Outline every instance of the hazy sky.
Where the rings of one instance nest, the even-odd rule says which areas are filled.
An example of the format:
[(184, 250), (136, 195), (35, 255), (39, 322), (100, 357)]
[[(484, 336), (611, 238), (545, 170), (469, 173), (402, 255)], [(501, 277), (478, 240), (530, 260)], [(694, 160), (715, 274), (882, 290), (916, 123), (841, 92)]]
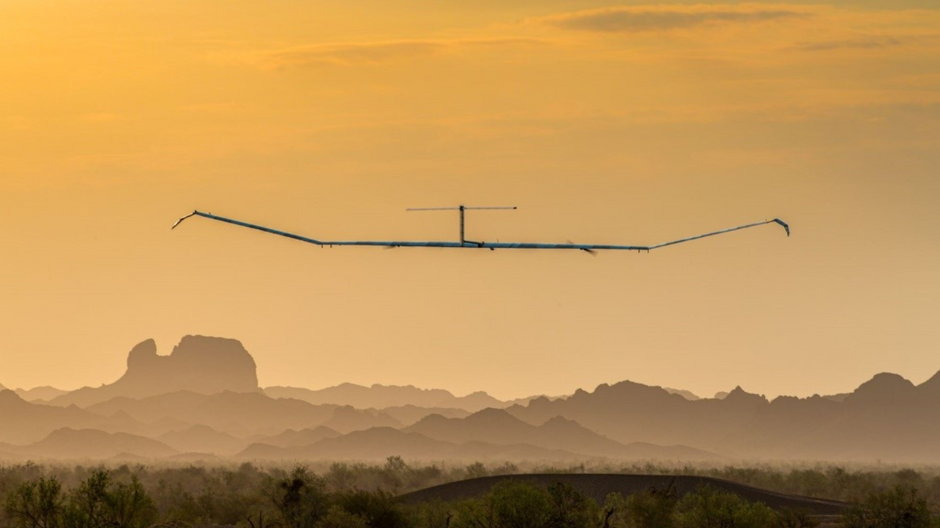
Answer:
[[(554, 0), (252, 1), (4, 0), (0, 6), (0, 383), (9, 386), (53, 385), (67, 388), (111, 382), (123, 372), (127, 351), (144, 338), (155, 337), (163, 354), (188, 333), (239, 338), (257, 360), (261, 383), (320, 387), (346, 381), (488, 391), (500, 397), (564, 393), (622, 379), (685, 388), (706, 396), (738, 385), (767, 395), (846, 391), (884, 369), (921, 383), (940, 368), (940, 11), (935, 1), (861, 0), (824, 3), (655, 3)], [(170, 232), (172, 221), (195, 208), (327, 239), (454, 239), (455, 213), (404, 213), (405, 206), (518, 205), (518, 210), (468, 214), (469, 239), (646, 244), (778, 216), (792, 223), (793, 237), (772, 225), (642, 254), (349, 248), (325, 249), (197, 218)]]

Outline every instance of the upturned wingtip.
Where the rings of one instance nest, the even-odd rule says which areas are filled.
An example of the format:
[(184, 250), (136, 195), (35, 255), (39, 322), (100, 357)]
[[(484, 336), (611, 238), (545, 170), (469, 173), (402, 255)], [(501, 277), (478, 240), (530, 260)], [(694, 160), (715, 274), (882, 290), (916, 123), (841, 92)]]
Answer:
[(190, 217), (195, 215), (199, 212), (195, 210), (193, 212), (180, 218), (171, 226), (171, 230), (175, 229), (181, 222)]
[(788, 237), (790, 236), (791, 232), (789, 224), (788, 224), (779, 218), (774, 218), (772, 221), (780, 225), (784, 228), (786, 233)]

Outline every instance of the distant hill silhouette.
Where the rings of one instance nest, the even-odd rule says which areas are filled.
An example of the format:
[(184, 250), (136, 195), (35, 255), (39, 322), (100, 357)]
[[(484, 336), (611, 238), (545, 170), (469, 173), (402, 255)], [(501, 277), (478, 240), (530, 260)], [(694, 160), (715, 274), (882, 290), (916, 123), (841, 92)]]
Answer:
[(471, 442), (460, 444), (432, 439), (418, 433), (404, 431), (388, 427), (376, 427), (366, 430), (353, 432), (345, 435), (321, 440), (309, 445), (289, 448), (279, 448), (265, 444), (254, 444), (236, 456), (243, 459), (272, 460), (284, 459), (293, 460), (382, 460), (390, 456), (401, 456), (410, 460), (546, 460), (563, 461), (579, 459), (578, 455), (558, 450), (550, 450), (529, 445), (498, 445), (482, 442)]
[(317, 426), (317, 427), (298, 430), (288, 429), (276, 435), (254, 438), (254, 443), (263, 444), (280, 448), (300, 447), (313, 444), (323, 439), (341, 436), (339, 432), (324, 426)]
[(716, 455), (684, 446), (664, 447), (651, 444), (639, 444), (625, 445), (591, 431), (574, 421), (559, 417), (555, 417), (538, 426), (528, 424), (516, 418), (504, 410), (496, 409), (486, 409), (464, 418), (447, 418), (437, 415), (429, 416), (403, 430), (410, 432), (417, 432), (429, 438), (461, 444), (469, 442), (481, 442), (498, 445), (510, 445), (523, 444), (551, 450), (559, 450), (583, 456), (595, 456), (637, 459), (661, 459), (710, 460), (718, 459)]
[[(23, 446), (41, 441), (58, 429), (97, 430), (103, 434), (125, 433), (164, 441), (176, 456), (203, 452), (222, 457), (250, 446), (271, 456), (364, 456), (393, 452), (396, 445), (409, 446), (401, 454), (419, 452), (422, 445), (439, 457), (453, 456), (563, 457), (655, 458), (678, 460), (713, 459), (717, 456), (775, 460), (880, 461), (899, 463), (940, 463), (940, 372), (918, 386), (896, 374), (879, 373), (849, 393), (803, 398), (783, 396), (770, 400), (739, 387), (702, 399), (687, 391), (626, 381), (599, 385), (591, 392), (579, 389), (569, 396), (524, 398), (507, 403), (481, 392), (458, 397), (446, 390), (400, 386), (343, 384), (319, 390), (284, 387), (258, 388), (255, 361), (236, 339), (186, 335), (168, 356), (157, 356), (154, 340), (143, 341), (130, 351), (125, 374), (112, 384), (65, 393), (49, 386), (15, 392), (0, 389), (0, 457), (20, 454)], [(115, 455), (139, 457), (130, 450)]]
[(476, 441), (503, 445), (512, 444), (526, 444), (549, 449), (560, 449), (588, 455), (612, 455), (624, 450), (624, 445), (581, 427), (576, 422), (561, 418), (553, 418), (538, 426), (533, 426), (518, 419), (501, 409), (485, 409), (464, 418), (445, 418), (439, 415), (431, 415), (408, 427), (406, 431), (419, 433), (430, 438), (457, 443)]
[(440, 389), (421, 389), (410, 385), (406, 386), (383, 385), (375, 384), (368, 387), (350, 383), (344, 383), (339, 385), (317, 390), (293, 387), (275, 386), (265, 388), (264, 393), (275, 398), (295, 398), (314, 404), (325, 404), (348, 405), (359, 409), (408, 406), (425, 407), (455, 408), (473, 412), (489, 407), (501, 407), (507, 404), (482, 392), (477, 392), (464, 396), (458, 397), (448, 391)]
[(218, 431), (206, 425), (195, 425), (184, 429), (165, 433), (157, 437), (157, 439), (177, 451), (183, 453), (210, 453), (222, 456), (233, 454), (245, 448), (247, 442), (226, 433)]
[(412, 425), (427, 416), (434, 414), (440, 415), (449, 418), (461, 418), (472, 414), (468, 411), (463, 409), (434, 407), (430, 408), (411, 405), (391, 407), (382, 408), (381, 412), (400, 422), (404, 426)]
[(335, 408), (331, 417), (325, 422), (322, 425), (342, 433), (348, 433), (353, 431), (362, 430), (374, 427), (401, 427), (402, 423), (383, 412), (370, 409), (356, 409), (351, 406), (341, 406)]
[(141, 398), (176, 391), (185, 390), (205, 394), (211, 394), (224, 391), (239, 392), (257, 392), (258, 388), (255, 362), (239, 341), (232, 339), (190, 335), (184, 337), (168, 356), (158, 356), (155, 342), (151, 339), (141, 342), (129, 352), (126, 373), (114, 383), (94, 388), (87, 387), (55, 397), (50, 403), (62, 406), (74, 404), (85, 407), (117, 397)]
[[(660, 387), (655, 387), (627, 381), (611, 385), (603, 384), (590, 393), (580, 389), (569, 397), (553, 400), (542, 398), (534, 399), (526, 406), (514, 406), (507, 409), (509, 413), (531, 424), (540, 424), (557, 415), (575, 421), (583, 426), (623, 443), (640, 441), (658, 444), (675, 444), (680, 443), (713, 449), (726, 435), (725, 426), (735, 421), (734, 417), (746, 412), (753, 403), (741, 390), (723, 400), (702, 400), (690, 401), (679, 395), (671, 393)], [(740, 397), (742, 405), (734, 405)]]
[(677, 394), (688, 400), (693, 401), (701, 399), (700, 397), (690, 391), (686, 390), (667, 387), (662, 387), (663, 389), (671, 394)]
[(409, 458), (442, 457), (452, 456), (455, 446), (451, 443), (433, 440), (416, 433), (409, 433), (388, 427), (379, 427), (331, 438), (326, 438), (305, 446), (289, 448), (278, 448), (262, 444), (254, 444), (237, 456), (243, 458), (253, 458), (330, 459), (382, 459), (388, 456), (397, 455)]
[(214, 394), (203, 394), (187, 391), (180, 391), (139, 399), (120, 397), (90, 406), (86, 410), (105, 416), (111, 416), (118, 412), (123, 412), (141, 422), (149, 423), (164, 422), (179, 430), (180, 424), (191, 425), (206, 425), (213, 429), (239, 437), (276, 434), (288, 428), (302, 428), (323, 424), (332, 417), (337, 406), (331, 405), (316, 406), (299, 400), (271, 398), (260, 392), (245, 393), (225, 392)]
[[(225, 392), (213, 394), (200, 394), (188, 391), (179, 391), (140, 399), (120, 397), (89, 406), (86, 410), (104, 417), (113, 417), (120, 413), (148, 426), (148, 430), (161, 433), (197, 425), (205, 425), (217, 431), (242, 438), (260, 435), (275, 435), (287, 429), (300, 429), (325, 425), (344, 433), (379, 426), (401, 426), (399, 422), (380, 411), (355, 409), (347, 406), (325, 405), (313, 405), (300, 400), (271, 398), (260, 392), (245, 393)], [(161, 428), (155, 426), (161, 423), (166, 425)]]
[(118, 430), (136, 430), (141, 425), (122, 415), (112, 418), (101, 416), (73, 406), (63, 408), (50, 405), (27, 402), (10, 390), (0, 391), (0, 442), (8, 442), (14, 444), (22, 444), (38, 441), (57, 429), (64, 427), (95, 428), (111, 431)]
[(342, 435), (323, 427), (301, 433), (293, 431), (267, 438), (260, 438), (235, 456), (245, 459), (266, 460), (316, 460), (335, 459), (374, 460), (397, 454), (410, 459), (431, 460), (451, 459), (466, 460), (533, 460), (574, 462), (599, 457), (639, 460), (717, 460), (714, 455), (683, 446), (666, 447), (649, 444), (623, 445), (587, 430), (575, 423), (561, 418), (550, 420), (541, 426), (531, 426), (498, 409), (486, 409), (465, 418), (448, 418), (432, 415), (407, 428), (375, 427)]
[(935, 447), (940, 441), (940, 373), (918, 387), (896, 374), (881, 373), (840, 399), (818, 396), (807, 398), (779, 397), (771, 401), (737, 387), (721, 399), (688, 400), (659, 388), (626, 381), (611, 385), (600, 385), (592, 392), (578, 391), (567, 398), (553, 400), (537, 399), (524, 406), (509, 407), (507, 412), (531, 424), (538, 424), (554, 416), (566, 417), (622, 443), (641, 441), (657, 444), (684, 444), (733, 456), (782, 459), (875, 460), (902, 462), (939, 462), (940, 452)]
[(15, 392), (22, 398), (27, 401), (48, 401), (68, 393), (69, 391), (59, 389), (49, 386), (42, 386), (29, 389), (15, 389)]
[(29, 456), (56, 459), (103, 459), (119, 457), (126, 458), (130, 456), (148, 459), (165, 457), (175, 453), (173, 449), (162, 443), (152, 439), (126, 433), (109, 433), (93, 429), (79, 429), (64, 428), (54, 431), (41, 441), (22, 447), (18, 451)]

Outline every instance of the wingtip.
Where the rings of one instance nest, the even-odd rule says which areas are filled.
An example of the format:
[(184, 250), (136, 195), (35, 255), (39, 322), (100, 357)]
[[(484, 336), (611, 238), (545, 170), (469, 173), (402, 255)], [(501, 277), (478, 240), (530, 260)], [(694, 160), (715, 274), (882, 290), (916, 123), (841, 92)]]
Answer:
[(790, 236), (791, 232), (789, 224), (788, 224), (779, 218), (774, 218), (773, 221), (774, 222), (780, 225), (784, 228), (786, 233), (788, 237)]
[(174, 230), (181, 222), (190, 217), (195, 215), (199, 212), (195, 210), (193, 212), (180, 218), (171, 226), (171, 230)]

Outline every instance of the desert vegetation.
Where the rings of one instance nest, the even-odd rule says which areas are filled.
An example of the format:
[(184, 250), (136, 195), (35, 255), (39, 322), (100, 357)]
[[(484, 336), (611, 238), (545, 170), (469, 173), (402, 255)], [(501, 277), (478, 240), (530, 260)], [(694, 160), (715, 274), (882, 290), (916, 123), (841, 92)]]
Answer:
[[(319, 390), (258, 386), (254, 360), (238, 341), (187, 335), (170, 356), (157, 356), (154, 342), (147, 340), (130, 351), (126, 374), (112, 384), (69, 391), (0, 391), (0, 413), (4, 418), (0, 448), (0, 504), (0, 528), (357, 528), (743, 528), (752, 527), (937, 528), (940, 493), (940, 471), (925, 466), (862, 465), (857, 461), (888, 460), (897, 465), (936, 461), (936, 411), (940, 374), (917, 386), (895, 375), (879, 374), (849, 394), (768, 400), (738, 388), (719, 398), (700, 398), (628, 381), (560, 397), (499, 401), (481, 392), (458, 398), (445, 390), (425, 390), (414, 387), (346, 384)], [(857, 465), (757, 464), (741, 460), (805, 460)]]
[(933, 470), (900, 469), (731, 467), (715, 468), (632, 466), (617, 468), (623, 473), (706, 474), (782, 492), (850, 500), (853, 504), (841, 518), (820, 519), (799, 511), (783, 511), (707, 486), (681, 496), (668, 487), (627, 495), (610, 493), (600, 502), (561, 482), (542, 486), (514, 479), (503, 480), (481, 495), (450, 502), (435, 501), (415, 503), (399, 500), (402, 493), (469, 478), (526, 471), (570, 473), (612, 468), (519, 468), (513, 465), (410, 465), (397, 456), (380, 465), (346, 463), (262, 468), (248, 463), (237, 466), (40, 466), (32, 463), (0, 467), (0, 492), (3, 498), (2, 526), (17, 528), (143, 528), (154, 527), (341, 528), (345, 527), (404, 528), (620, 528), (802, 527), (824, 525), (850, 528), (913, 527), (938, 527), (940, 522), (935, 509), (940, 502), (940, 476)]

